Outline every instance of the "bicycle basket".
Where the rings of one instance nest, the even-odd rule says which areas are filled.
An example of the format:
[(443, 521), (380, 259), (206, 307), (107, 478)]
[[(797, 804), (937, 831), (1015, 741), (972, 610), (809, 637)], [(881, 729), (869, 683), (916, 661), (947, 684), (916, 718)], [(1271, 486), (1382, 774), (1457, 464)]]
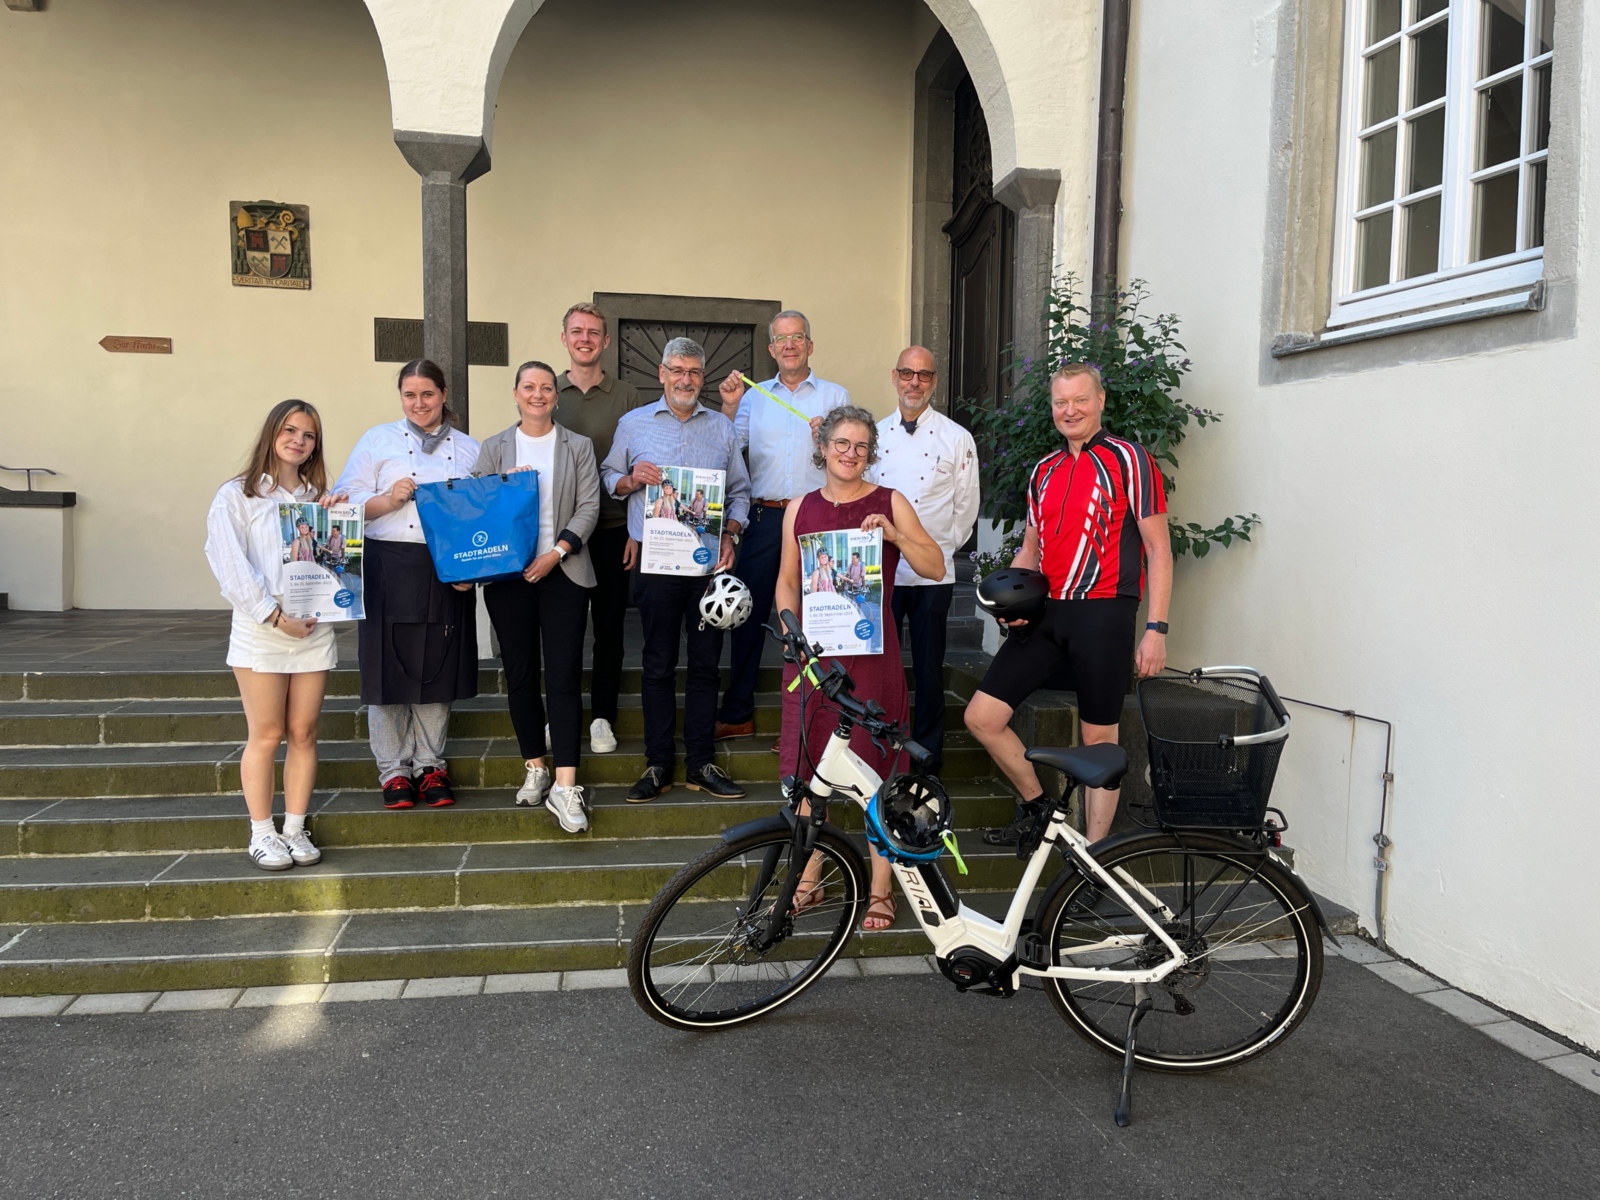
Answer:
[(1171, 828), (1260, 830), (1290, 722), (1268, 680), (1252, 671), (1211, 668), (1181, 676), (1161, 676), (1140, 681), (1137, 691), (1142, 721), (1146, 729), (1155, 816), (1160, 825)]

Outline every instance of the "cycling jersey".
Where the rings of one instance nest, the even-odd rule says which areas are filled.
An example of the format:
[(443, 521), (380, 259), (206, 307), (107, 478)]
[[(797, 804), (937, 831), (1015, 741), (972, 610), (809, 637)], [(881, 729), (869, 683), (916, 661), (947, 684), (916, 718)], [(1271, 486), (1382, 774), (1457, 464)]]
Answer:
[(1167, 511), (1163, 480), (1146, 450), (1137, 443), (1109, 435), (1103, 429), (1094, 435), (1075, 458), (1067, 447), (1041, 460), (1033, 471), (1028, 490), (1028, 523), (1037, 531), (1042, 551), (1041, 568), (1056, 599), (1140, 598), (1144, 581), (1144, 555), (1138, 520)]

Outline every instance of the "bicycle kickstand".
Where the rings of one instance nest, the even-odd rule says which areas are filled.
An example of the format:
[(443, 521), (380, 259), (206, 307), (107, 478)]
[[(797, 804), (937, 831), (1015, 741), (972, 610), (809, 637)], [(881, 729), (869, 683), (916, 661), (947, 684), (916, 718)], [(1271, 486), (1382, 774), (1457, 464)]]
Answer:
[(1146, 985), (1137, 983), (1134, 987), (1135, 1007), (1130, 1016), (1126, 1040), (1120, 1095), (1114, 1116), (1117, 1127), (1127, 1127), (1131, 1120), (1131, 1092), (1136, 1050), (1136, 1037), (1139, 1024), (1153, 1007)]

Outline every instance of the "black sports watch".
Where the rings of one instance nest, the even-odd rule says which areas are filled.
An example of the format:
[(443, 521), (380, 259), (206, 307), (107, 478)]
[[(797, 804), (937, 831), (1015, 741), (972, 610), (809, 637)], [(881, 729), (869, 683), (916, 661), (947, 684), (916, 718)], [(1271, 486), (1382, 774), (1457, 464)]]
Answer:
[(1167, 621), (1151, 621), (1146, 623), (1146, 629), (1152, 631), (1165, 635), (1169, 633), (1169, 627)]

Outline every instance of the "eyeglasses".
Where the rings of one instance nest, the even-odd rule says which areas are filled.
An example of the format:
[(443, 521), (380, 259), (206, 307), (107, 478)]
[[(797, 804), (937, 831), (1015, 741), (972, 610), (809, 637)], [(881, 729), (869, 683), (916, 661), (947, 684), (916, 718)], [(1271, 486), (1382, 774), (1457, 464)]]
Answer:
[(895, 367), (895, 374), (902, 381), (909, 382), (914, 378), (925, 384), (931, 384), (936, 378), (937, 374), (936, 370), (917, 370)]
[(834, 451), (841, 455), (847, 454), (853, 451), (859, 457), (866, 457), (870, 451), (870, 444), (865, 442), (853, 442), (846, 438), (835, 438), (828, 443)]
[(793, 333), (782, 335), (774, 335), (770, 337), (770, 345), (782, 346), (787, 344), (802, 345), (809, 340), (808, 335), (803, 333)]
[(665, 368), (669, 376), (675, 379), (703, 379), (705, 375), (704, 369), (692, 368), (685, 368), (669, 366)]

